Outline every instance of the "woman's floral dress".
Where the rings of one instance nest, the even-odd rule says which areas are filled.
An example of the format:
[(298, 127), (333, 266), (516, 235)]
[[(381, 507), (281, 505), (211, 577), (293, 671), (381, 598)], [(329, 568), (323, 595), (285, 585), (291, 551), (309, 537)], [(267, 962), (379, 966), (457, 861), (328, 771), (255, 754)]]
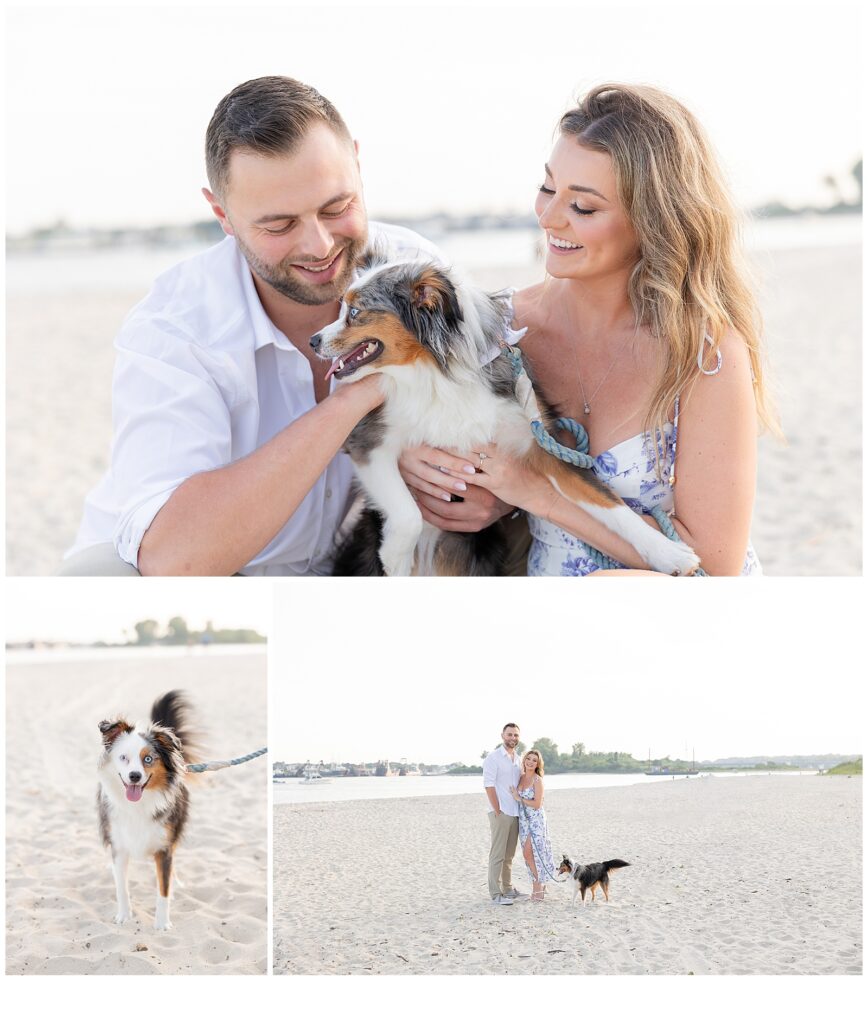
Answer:
[[(526, 864), (531, 881), (537, 881), (544, 884), (554, 879), (556, 874), (551, 845), (548, 833), (546, 814), (543, 807), (532, 808), (520, 803), (519, 812), (519, 841), (523, 853), (526, 841), (530, 837), (537, 877), (535, 880), (528, 864)], [(518, 790), (520, 796), (529, 800), (534, 797), (535, 788), (532, 784), (529, 788)]]

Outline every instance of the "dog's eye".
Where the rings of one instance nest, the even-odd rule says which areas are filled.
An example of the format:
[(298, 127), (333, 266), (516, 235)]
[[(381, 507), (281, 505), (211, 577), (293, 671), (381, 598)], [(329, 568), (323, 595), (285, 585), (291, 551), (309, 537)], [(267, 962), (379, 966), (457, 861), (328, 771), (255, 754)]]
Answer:
[(359, 309), (354, 307), (349, 307), (348, 312), (350, 318), (355, 319), (359, 313)]
[(120, 761), (126, 763), (128, 759), (126, 755), (122, 754), (118, 757)]
[(143, 760), (145, 764), (151, 764), (153, 761), (153, 757), (150, 755), (146, 755)]

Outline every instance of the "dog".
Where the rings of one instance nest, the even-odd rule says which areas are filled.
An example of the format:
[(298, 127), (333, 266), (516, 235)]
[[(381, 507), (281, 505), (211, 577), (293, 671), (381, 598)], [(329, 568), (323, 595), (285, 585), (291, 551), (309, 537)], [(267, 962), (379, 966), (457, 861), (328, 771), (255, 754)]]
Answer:
[(575, 905), (576, 897), (580, 893), (583, 904), (586, 891), (590, 889), (592, 900), (595, 900), (595, 890), (600, 887), (608, 903), (609, 872), (630, 866), (628, 862), (619, 859), (615, 859), (591, 864), (581, 864), (564, 854), (557, 872), (558, 881), (569, 881), (573, 888), (572, 904)]
[(161, 932), (170, 929), (170, 895), (175, 847), (183, 835), (188, 816), (189, 802), (185, 764), (194, 758), (195, 742), (188, 722), (190, 709), (182, 692), (173, 690), (158, 698), (151, 708), (150, 721), (142, 725), (131, 725), (125, 719), (102, 720), (98, 727), (102, 737), (103, 751), (98, 764), (98, 788), (97, 803), (100, 835), (104, 844), (110, 850), (117, 897), (116, 924), (122, 924), (133, 916), (130, 904), (127, 875), (130, 858), (153, 858), (156, 867), (157, 889), (154, 927)]
[(542, 411), (531, 388), (518, 397), (512, 360), (502, 346), (507, 314), (507, 298), (502, 294), (488, 294), (463, 282), (455, 272), (431, 261), (396, 261), (381, 250), (369, 249), (361, 258), (360, 275), (345, 294), (339, 318), (310, 339), (316, 355), (333, 362), (327, 376), (346, 381), (381, 372), (384, 403), (361, 420), (344, 443), (370, 504), (353, 533), (337, 552), (334, 575), (499, 575), (505, 551), (498, 524), (476, 534), (442, 531), (425, 522), (398, 469), (398, 458), (404, 449), (421, 444), (470, 452), (491, 441), (549, 479), (556, 491), (629, 542), (648, 565), (667, 574), (689, 574), (698, 566), (698, 558), (687, 545), (669, 540), (632, 511), (590, 471), (577, 469), (543, 450), (535, 441), (528, 420), (540, 417), (549, 430), (554, 419), (551, 409)]

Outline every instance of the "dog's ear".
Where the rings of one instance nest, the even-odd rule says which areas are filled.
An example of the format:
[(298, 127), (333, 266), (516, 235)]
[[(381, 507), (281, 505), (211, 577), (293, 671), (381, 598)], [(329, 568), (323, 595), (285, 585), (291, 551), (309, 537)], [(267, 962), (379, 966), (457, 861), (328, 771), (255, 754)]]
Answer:
[(441, 315), (448, 326), (453, 327), (462, 317), (455, 288), (444, 273), (432, 265), (428, 265), (421, 274), (414, 279), (411, 286), (411, 304), (417, 310), (425, 313)]
[(182, 748), (181, 742), (175, 732), (170, 729), (151, 731), (150, 736), (156, 746), (168, 752), (176, 751), (180, 752)]
[(106, 749), (110, 748), (119, 735), (123, 732), (132, 732), (133, 727), (123, 720), (119, 720), (112, 722), (103, 719), (98, 726), (99, 730), (102, 735), (104, 745)]

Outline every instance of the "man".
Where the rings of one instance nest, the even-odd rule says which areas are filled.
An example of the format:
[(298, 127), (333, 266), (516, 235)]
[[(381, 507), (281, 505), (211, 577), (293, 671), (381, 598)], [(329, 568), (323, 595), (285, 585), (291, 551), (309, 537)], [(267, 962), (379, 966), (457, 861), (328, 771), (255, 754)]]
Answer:
[[(312, 88), (286, 77), (264, 77), (237, 86), (217, 107), (207, 131), (206, 154), (209, 187), (202, 190), (227, 237), (222, 243), (166, 272), (126, 320), (118, 337), (113, 392), (114, 437), (110, 470), (88, 498), (78, 536), (60, 573), (64, 575), (318, 575), (330, 572), (333, 539), (349, 505), (352, 470), (340, 447), (357, 422), (383, 401), (376, 376), (330, 389), (326, 362), (316, 359), (308, 339), (339, 316), (340, 298), (355, 272), (355, 261), (369, 237), (356, 145), (336, 108)], [(371, 223), (370, 236), (387, 241), (401, 258), (440, 256), (435, 248), (410, 230)], [(478, 520), (477, 528), (504, 512), (478, 487), (460, 504), (445, 506), (456, 520)]]
[(528, 895), (520, 893), (513, 887), (511, 878), (512, 862), (517, 848), (519, 828), (518, 823), (519, 807), (509, 788), (517, 786), (521, 774), (520, 761), (517, 752), (520, 734), (519, 727), (514, 723), (507, 723), (502, 730), (502, 744), (488, 755), (483, 762), (483, 783), (490, 806), (489, 817), (491, 836), (488, 876), (488, 882), (491, 899), (496, 905), (510, 906), (517, 899), (525, 899)]

